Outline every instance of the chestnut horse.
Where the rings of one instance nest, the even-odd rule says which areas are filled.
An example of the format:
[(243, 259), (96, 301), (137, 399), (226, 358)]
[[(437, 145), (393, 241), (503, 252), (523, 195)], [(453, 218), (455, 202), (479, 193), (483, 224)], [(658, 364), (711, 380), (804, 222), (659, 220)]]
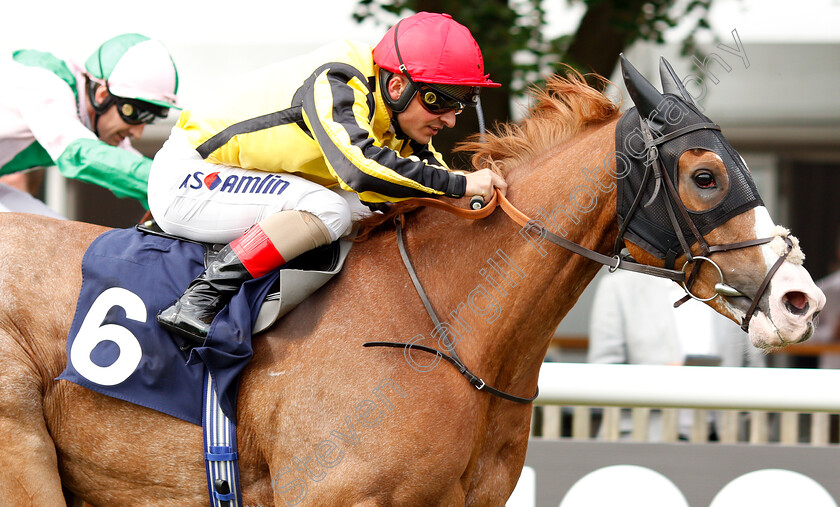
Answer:
[[(244, 505), (503, 505), (519, 479), (528, 441), (531, 407), (476, 390), (455, 368), (431, 354), (392, 348), (363, 348), (367, 341), (409, 342), (441, 348), (441, 334), (454, 341), (459, 357), (489, 385), (523, 398), (533, 395), (552, 332), (602, 266), (554, 245), (538, 244), (500, 210), (480, 221), (468, 221), (432, 208), (406, 215), (405, 244), (418, 275), (447, 331), (435, 330), (402, 264), (393, 229), (381, 228), (355, 246), (340, 274), (253, 342), (254, 357), (242, 375), (238, 401), (239, 462)], [(0, 497), (5, 505), (62, 505), (62, 486), (94, 505), (206, 505), (207, 498), (201, 428), (164, 414), (90, 391), (70, 382), (53, 380), (64, 370), (66, 339), (81, 282), (80, 263), (84, 250), (105, 228), (5, 212), (0, 219), (0, 430), (5, 453), (0, 454)], [(478, 160), (502, 170), (509, 184), (508, 199), (528, 216), (545, 216), (573, 242), (608, 255), (617, 235), (615, 184), (608, 170), (596, 170), (615, 148), (614, 133), (620, 112), (605, 96), (574, 77), (551, 79), (526, 118), (473, 145)], [(765, 347), (781, 346), (807, 338), (824, 298), (798, 260), (791, 257), (777, 272), (749, 329), (754, 344)], [(713, 254), (728, 281), (752, 295), (779, 254), (774, 243)], [(715, 175), (723, 187), (726, 176), (715, 153), (689, 149), (680, 160), (680, 196), (697, 207), (709, 206), (710, 189), (697, 187), (692, 175), (702, 169)], [(780, 234), (764, 208), (756, 206), (707, 234), (709, 245)], [(716, 298), (711, 305), (737, 322), (743, 319), (742, 296)], [(701, 297), (712, 295), (718, 275), (704, 265), (692, 290)], [(638, 261), (662, 266), (663, 262), (629, 243), (628, 248)]]

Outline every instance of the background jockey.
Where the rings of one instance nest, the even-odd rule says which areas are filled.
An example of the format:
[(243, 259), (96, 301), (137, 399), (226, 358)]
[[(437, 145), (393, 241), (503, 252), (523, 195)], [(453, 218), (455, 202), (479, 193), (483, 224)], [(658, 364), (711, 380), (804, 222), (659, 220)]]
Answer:
[(381, 204), (415, 197), (492, 195), (493, 187), (506, 190), (505, 180), (488, 169), (463, 174), (450, 172), (430, 141), (442, 128), (455, 126), (456, 116), (467, 106), (474, 106), (481, 87), (500, 87), (485, 75), (481, 51), (468, 29), (445, 14), (420, 13), (404, 19), (390, 29), (376, 47), (345, 40), (331, 44), (309, 54), (269, 66), (245, 78), (235, 95), (218, 98), (208, 110), (183, 111), (167, 142), (155, 157), (149, 183), (149, 208), (162, 230), (198, 241), (229, 243), (175, 304), (159, 313), (158, 320), (172, 332), (202, 344), (214, 317), (246, 280), (263, 275), (304, 252), (329, 243), (351, 232), (352, 211), (369, 212), (362, 204)]
[[(167, 116), (169, 109), (175, 107), (178, 84), (177, 70), (169, 52), (160, 42), (138, 34), (123, 34), (106, 41), (87, 60), (83, 68), (72, 60), (62, 60), (50, 53), (32, 50), (15, 51), (11, 60), (0, 62), (0, 176), (34, 168), (55, 165), (65, 177), (78, 179), (105, 187), (118, 196), (136, 198), (147, 208), (146, 192), (151, 160), (143, 156), (130, 145), (130, 138), (141, 138), (146, 124)], [(0, 196), (0, 208), (4, 205), (12, 211), (39, 212), (38, 206), (46, 208), (40, 201), (32, 200), (37, 206), (15, 205), (13, 200), (5, 201)]]

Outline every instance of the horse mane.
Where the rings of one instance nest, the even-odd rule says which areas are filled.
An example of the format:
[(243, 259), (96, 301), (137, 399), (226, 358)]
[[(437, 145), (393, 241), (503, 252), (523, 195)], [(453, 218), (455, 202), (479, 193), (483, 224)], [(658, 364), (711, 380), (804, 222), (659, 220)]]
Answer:
[[(526, 117), (517, 122), (497, 123), (493, 133), (477, 134), (460, 143), (453, 150), (457, 152), (472, 152), (471, 161), (473, 168), (489, 167), (503, 175), (509, 174), (511, 168), (523, 165), (589, 127), (615, 118), (619, 113), (620, 104), (614, 104), (602, 91), (612, 83), (598, 74), (586, 74), (602, 86), (600, 91), (587, 83), (584, 76), (569, 66), (565, 66), (566, 76), (556, 74), (548, 78), (544, 88), (533, 86), (528, 90), (533, 102)], [(392, 222), (394, 217), (416, 210), (420, 206), (409, 200), (391, 205), (385, 213), (376, 213), (357, 222), (358, 230), (356, 241), (364, 241), (383, 224)]]
[(473, 167), (492, 167), (503, 175), (507, 174), (512, 167), (522, 165), (541, 155), (551, 148), (569, 139), (590, 126), (614, 119), (619, 113), (619, 105), (612, 102), (602, 91), (611, 82), (596, 74), (587, 74), (602, 86), (601, 91), (587, 84), (585, 76), (566, 65), (566, 76), (554, 75), (548, 78), (544, 88), (531, 87), (530, 92), (533, 104), (529, 109), (526, 117), (518, 122), (501, 123), (496, 125), (496, 132), (476, 135), (457, 145), (453, 151), (473, 151), (471, 159)]

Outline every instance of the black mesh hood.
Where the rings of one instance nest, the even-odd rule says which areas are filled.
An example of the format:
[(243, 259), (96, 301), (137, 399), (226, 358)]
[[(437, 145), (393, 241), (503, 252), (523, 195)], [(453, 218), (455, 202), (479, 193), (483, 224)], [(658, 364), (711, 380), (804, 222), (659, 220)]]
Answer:
[[(637, 106), (626, 112), (616, 126), (617, 174), (626, 176), (617, 180), (617, 212), (620, 225), (627, 216), (643, 181), (647, 153), (640, 116), (640, 109), (648, 109), (645, 116), (654, 139), (700, 124), (712, 124), (711, 120), (700, 112), (680, 83), (676, 91), (685, 97), (670, 93), (661, 94), (637, 72), (628, 72), (624, 65), (629, 65), (622, 57), (622, 66), (625, 71), (625, 82)], [(703, 129), (689, 132), (657, 145), (659, 159), (674, 185), (678, 185), (677, 164), (681, 155), (688, 150), (697, 148), (714, 152), (721, 158), (727, 170), (730, 182), (728, 192), (720, 203), (708, 210), (701, 212), (687, 211), (701, 235), (705, 235), (731, 218), (749, 209), (763, 204), (750, 174), (742, 159), (718, 130)], [(683, 253), (680, 243), (669, 219), (664, 199), (669, 199), (675, 211), (677, 205), (663, 184), (653, 201), (645, 207), (655, 192), (652, 174), (642, 192), (641, 202), (632, 217), (625, 234), (626, 238), (660, 259), (664, 259), (668, 251)], [(680, 213), (676, 212), (677, 220), (690, 247), (696, 240)], [(666, 71), (673, 72), (663, 59)], [(646, 85), (651, 88), (638, 89)]]

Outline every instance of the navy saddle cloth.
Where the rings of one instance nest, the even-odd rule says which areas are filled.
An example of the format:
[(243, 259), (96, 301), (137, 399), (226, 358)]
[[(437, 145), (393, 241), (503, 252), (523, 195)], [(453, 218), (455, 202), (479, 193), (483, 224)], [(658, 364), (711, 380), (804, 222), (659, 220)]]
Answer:
[(206, 366), (215, 379), (222, 409), (232, 421), (236, 420), (236, 404), (239, 376), (252, 355), (251, 334), (259, 307), (279, 275), (280, 270), (245, 283), (242, 289), (220, 313), (214, 321), (205, 344), (185, 352), (179, 346), (181, 339), (172, 336), (156, 322), (155, 315), (179, 297), (190, 282), (204, 270), (205, 247), (201, 244), (148, 234), (132, 228), (110, 230), (96, 238), (84, 255), (82, 263), (83, 282), (67, 344), (67, 367), (59, 377), (100, 393), (151, 408), (201, 426), (203, 372)]

